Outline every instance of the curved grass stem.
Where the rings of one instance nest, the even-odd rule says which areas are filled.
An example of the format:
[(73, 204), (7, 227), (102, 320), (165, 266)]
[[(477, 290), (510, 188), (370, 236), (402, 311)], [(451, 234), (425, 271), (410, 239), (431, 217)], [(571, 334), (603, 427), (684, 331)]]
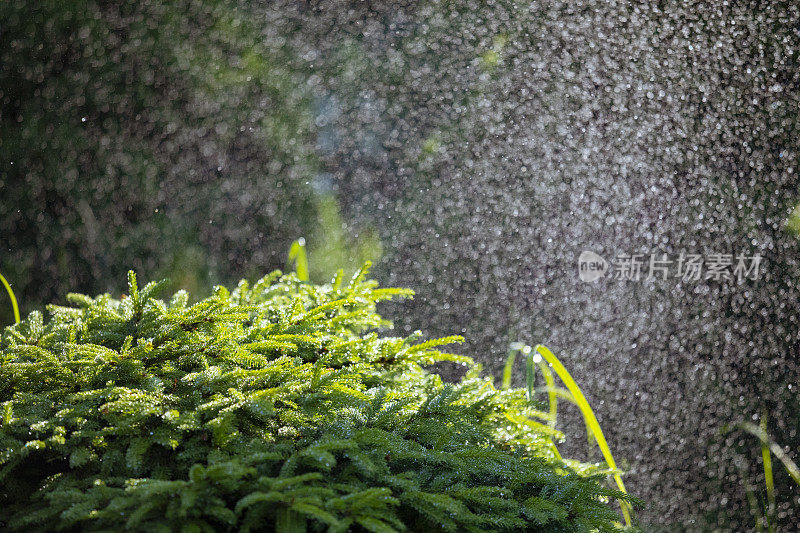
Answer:
[[(627, 493), (620, 474), (598, 421), (591, 407), (577, 384), (563, 365), (553, 353), (546, 347), (542, 345), (536, 345), (535, 350), (554, 370), (571, 394), (583, 414), (585, 421), (604, 457), (609, 468), (615, 471), (613, 478), (620, 492)], [(628, 502), (621, 501), (620, 506), (626, 525), (631, 527), (631, 517)]]
[[(538, 361), (537, 364), (544, 377), (548, 394), (550, 421), (551, 427), (555, 428), (557, 420), (557, 394), (558, 394), (552, 372), (551, 372), (549, 367), (542, 361)], [(529, 361), (533, 362), (534, 358), (529, 356)], [(574, 401), (571, 397), (570, 401)]]
[[(764, 472), (767, 497), (767, 514), (768, 522), (771, 523), (775, 510), (775, 497), (774, 482), (771, 457), (769, 446), (765, 439), (761, 439), (761, 445), (762, 461)], [(760, 425), (760, 431), (761, 435), (767, 435), (767, 415), (765, 411), (761, 418)]]
[(11, 301), (14, 317), (15, 323), (20, 323), (20, 315), (17, 300), (13, 291), (10, 285), (4, 276), (0, 273), (0, 281), (5, 287), (9, 295)]
[(769, 449), (783, 464), (787, 472), (796, 483), (800, 486), (800, 469), (796, 463), (786, 454), (779, 444), (772, 440), (765, 430), (753, 424), (744, 422), (734, 426), (760, 439), (762, 443), (766, 445)]

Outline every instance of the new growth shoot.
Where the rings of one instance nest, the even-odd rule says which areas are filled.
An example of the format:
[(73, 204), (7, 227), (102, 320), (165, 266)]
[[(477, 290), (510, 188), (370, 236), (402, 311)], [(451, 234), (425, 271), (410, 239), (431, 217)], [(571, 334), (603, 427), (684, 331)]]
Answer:
[(309, 275), (308, 262), (306, 248), (306, 243), (305, 238), (301, 237), (292, 243), (288, 256), (288, 263), (290, 266), (294, 260), (296, 267), (296, 274), (301, 281), (309, 281)]

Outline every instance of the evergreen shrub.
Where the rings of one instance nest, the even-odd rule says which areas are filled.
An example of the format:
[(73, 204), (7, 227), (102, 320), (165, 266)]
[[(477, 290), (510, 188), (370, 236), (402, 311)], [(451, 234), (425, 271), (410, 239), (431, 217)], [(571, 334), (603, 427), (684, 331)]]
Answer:
[[(366, 277), (366, 266), (347, 282), (340, 272), (330, 284), (316, 286), (276, 271), (252, 285), (243, 280), (233, 292), (218, 285), (211, 296), (191, 305), (184, 290), (164, 301), (155, 297), (164, 282), (139, 287), (131, 271), (127, 297), (68, 295), (72, 307), (48, 305), (49, 319), (35, 311), (19, 324), (5, 328), (0, 339), (0, 529), (64, 531), (372, 531), (612, 531), (619, 518), (611, 503), (629, 497), (604, 486), (605, 470), (559, 459), (551, 442), (558, 432), (535, 420), (540, 414), (522, 389), (498, 390), (471, 359), (441, 351), (440, 346), (462, 340), (458, 337), (419, 341), (419, 332), (404, 338), (378, 334), (390, 325), (376, 313), (376, 302), (413, 295), (409, 290), (380, 288)], [(440, 360), (466, 365), (467, 373), (458, 383), (447, 383), (424, 367)]]

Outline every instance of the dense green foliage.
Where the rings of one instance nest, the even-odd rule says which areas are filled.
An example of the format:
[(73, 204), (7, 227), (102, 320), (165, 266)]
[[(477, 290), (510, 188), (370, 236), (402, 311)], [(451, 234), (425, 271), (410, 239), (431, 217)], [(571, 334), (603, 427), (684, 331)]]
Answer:
[[(233, 292), (218, 285), (210, 297), (190, 306), (183, 290), (167, 301), (154, 298), (162, 284), (150, 283), (140, 290), (131, 272), (127, 297), (69, 295), (73, 307), (50, 306), (48, 322), (39, 311), (2, 333), (0, 356), (0, 524), (5, 529), (44, 528), (50, 530), (124, 529), (147, 531), (348, 531), (610, 531), (618, 518), (609, 501), (626, 497), (600, 484), (606, 473), (595, 467), (557, 460), (550, 440), (558, 433), (534, 420), (539, 415), (521, 389), (497, 390), (470, 359), (442, 352), (436, 347), (461, 340), (455, 337), (418, 342), (419, 332), (407, 338), (380, 336), (376, 330), (390, 325), (376, 313), (376, 301), (412, 296), (409, 290), (376, 288), (363, 269), (347, 283), (340, 274), (328, 285), (316, 286), (276, 272), (251, 285), (243, 280)], [(469, 367), (464, 379), (450, 385), (422, 367), (435, 361), (452, 361)]]

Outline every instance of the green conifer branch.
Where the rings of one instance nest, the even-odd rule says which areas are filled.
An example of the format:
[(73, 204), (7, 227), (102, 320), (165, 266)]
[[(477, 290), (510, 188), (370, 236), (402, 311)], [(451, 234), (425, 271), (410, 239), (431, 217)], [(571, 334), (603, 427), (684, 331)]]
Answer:
[[(407, 338), (382, 336), (377, 330), (388, 323), (376, 312), (376, 302), (413, 293), (381, 288), (366, 278), (366, 266), (345, 287), (340, 275), (327, 285), (306, 284), (296, 275), (274, 273), (252, 284), (241, 282), (233, 292), (219, 286), (210, 297), (191, 305), (182, 291), (165, 300), (156, 298), (161, 284), (148, 283), (141, 288), (131, 273), (127, 298), (69, 296), (72, 307), (48, 306), (49, 320), (37, 312), (0, 334), (0, 527), (14, 532), (25, 529), (257, 531), (503, 531), (614, 531), (615, 514), (608, 501), (633, 501), (627, 494), (603, 487), (601, 469), (560, 458), (551, 441), (562, 434), (546, 423), (548, 414), (532, 408), (524, 389), (497, 390), (471, 359), (437, 350), (442, 345), (463, 340), (457, 336), (418, 342), (418, 333)], [(424, 367), (441, 360), (467, 364), (467, 375), (457, 383), (447, 384)]]

